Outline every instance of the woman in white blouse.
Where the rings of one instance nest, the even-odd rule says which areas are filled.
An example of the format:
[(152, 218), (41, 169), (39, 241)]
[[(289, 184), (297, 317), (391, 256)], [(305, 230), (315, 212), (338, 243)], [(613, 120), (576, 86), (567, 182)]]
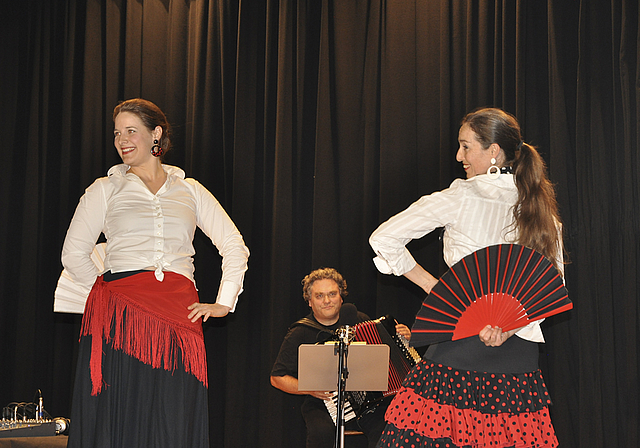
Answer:
[[(114, 143), (123, 163), (110, 168), (107, 177), (97, 179), (83, 194), (69, 227), (62, 251), (62, 262), (72, 281), (89, 295), (84, 312), (72, 408), (69, 447), (121, 447), (125, 446), (184, 447), (208, 447), (207, 367), (202, 325), (209, 317), (222, 317), (234, 309), (243, 284), (249, 253), (237, 228), (213, 195), (196, 180), (187, 178), (180, 168), (161, 164), (161, 157), (170, 147), (170, 126), (163, 112), (154, 103), (141, 99), (132, 99), (120, 103), (114, 110)], [(215, 303), (200, 303), (195, 285), (192, 242), (197, 226), (209, 237), (222, 256), (222, 278)], [(99, 272), (91, 259), (92, 251), (101, 233), (107, 238), (103, 272)]]
[[(403, 275), (428, 293), (437, 282), (435, 277), (417, 264), (405, 246), (412, 239), (420, 238), (435, 229), (443, 227), (443, 256), (449, 267), (479, 249), (495, 244), (516, 243), (535, 249), (551, 260), (559, 271), (563, 271), (561, 228), (553, 186), (547, 178), (545, 163), (535, 148), (523, 142), (519, 125), (515, 117), (499, 109), (485, 108), (468, 114), (461, 122), (456, 160), (462, 163), (468, 179), (457, 179), (445, 190), (425, 196), (381, 225), (370, 237), (370, 243), (377, 256), (374, 260), (376, 267), (384, 274)], [(538, 343), (545, 342), (538, 321), (520, 329), (506, 332), (488, 325), (475, 337), (430, 346), (420, 364), (407, 376), (404, 387), (389, 407), (386, 427), (377, 446), (446, 446), (459, 447), (520, 446), (555, 447), (557, 442), (548, 411), (549, 397), (538, 366)]]

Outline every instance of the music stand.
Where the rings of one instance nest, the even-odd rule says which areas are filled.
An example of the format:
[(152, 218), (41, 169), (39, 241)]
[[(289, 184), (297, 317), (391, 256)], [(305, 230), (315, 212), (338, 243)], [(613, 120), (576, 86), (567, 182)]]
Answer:
[(389, 356), (389, 346), (384, 344), (363, 344), (353, 343), (345, 347), (340, 347), (345, 353), (344, 361), (340, 354), (338, 348), (343, 343), (322, 345), (303, 344), (299, 346), (298, 391), (329, 391), (338, 390), (338, 417), (336, 421), (336, 448), (342, 447), (344, 443), (344, 391), (388, 391)]

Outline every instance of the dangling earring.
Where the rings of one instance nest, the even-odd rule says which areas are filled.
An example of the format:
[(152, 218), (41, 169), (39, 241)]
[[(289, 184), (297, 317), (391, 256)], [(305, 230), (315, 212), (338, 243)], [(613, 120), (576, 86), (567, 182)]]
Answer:
[(157, 139), (154, 139), (153, 144), (154, 142), (154, 144), (151, 149), (151, 154), (155, 157), (160, 157), (163, 153), (163, 149), (159, 146), (158, 142), (159, 143)]
[(486, 174), (490, 179), (494, 180), (500, 177), (501, 172), (500, 168), (496, 165), (496, 160), (495, 158), (491, 158), (491, 165), (488, 169)]

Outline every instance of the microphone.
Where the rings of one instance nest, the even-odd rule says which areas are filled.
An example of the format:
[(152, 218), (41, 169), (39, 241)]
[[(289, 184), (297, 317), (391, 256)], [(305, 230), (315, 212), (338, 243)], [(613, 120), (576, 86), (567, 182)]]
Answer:
[[(329, 341), (337, 341), (341, 339), (340, 335), (345, 332), (345, 327), (347, 326), (352, 327), (358, 323), (358, 317), (357, 319), (358, 311), (354, 304), (350, 303), (344, 303), (341, 307), (337, 323), (339, 327), (335, 330), (332, 331), (326, 330), (319, 332), (317, 338), (316, 343), (324, 344)], [(352, 335), (350, 339), (354, 339)]]
[(357, 315), (358, 311), (355, 305), (351, 303), (346, 303), (342, 305), (340, 311), (339, 318), (338, 322), (340, 326), (352, 326), (357, 324)]
[(347, 303), (342, 305), (340, 312), (338, 323), (340, 326), (335, 332), (338, 340), (342, 340), (345, 344), (349, 344), (355, 335), (353, 329), (348, 327), (353, 327), (357, 322), (357, 309), (355, 305), (351, 303)]
[(44, 414), (43, 401), (42, 394), (40, 389), (38, 389), (39, 401), (38, 400), (37, 413), (37, 420), (39, 421), (43, 421), (44, 419)]

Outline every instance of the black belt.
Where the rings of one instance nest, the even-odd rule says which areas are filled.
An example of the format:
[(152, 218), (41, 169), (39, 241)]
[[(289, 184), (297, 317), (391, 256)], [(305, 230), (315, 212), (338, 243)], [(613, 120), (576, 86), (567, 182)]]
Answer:
[(103, 280), (106, 282), (117, 280), (138, 274), (146, 272), (151, 272), (148, 270), (134, 270), (132, 271), (128, 271), (116, 273), (112, 273), (111, 271), (106, 271), (103, 275)]

